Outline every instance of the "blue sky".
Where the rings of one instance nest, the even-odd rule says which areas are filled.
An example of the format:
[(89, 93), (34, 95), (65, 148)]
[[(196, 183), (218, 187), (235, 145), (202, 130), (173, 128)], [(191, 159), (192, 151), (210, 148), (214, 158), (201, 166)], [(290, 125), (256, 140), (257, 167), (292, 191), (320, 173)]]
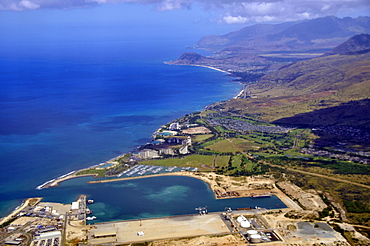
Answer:
[[(18, 42), (53, 42), (63, 40), (67, 42), (86, 41), (92, 40), (99, 41), (118, 41), (135, 40), (148, 38), (155, 39), (187, 39), (191, 38), (198, 39), (204, 35), (215, 34), (223, 34), (235, 29), (226, 24), (214, 23), (215, 13), (211, 11), (205, 11), (199, 8), (195, 7), (190, 10), (186, 9), (180, 9), (169, 11), (157, 11), (152, 5), (126, 4), (108, 4), (87, 8), (63, 9), (41, 9), (30, 11), (6, 11), (0, 12), (0, 43), (5, 42), (11, 43)], [(240, 28), (244, 26), (243, 24), (237, 24)]]
[(303, 1), (291, 0), (268, 0), (262, 1), (252, 0), (248, 1), (238, 0), (90, 0), (0, 0), (0, 43), (25, 42), (71, 42), (93, 40), (118, 41), (151, 38), (156, 39), (181, 38), (198, 39), (204, 35), (219, 34), (224, 34), (255, 23), (274, 23), (315, 18), (330, 15), (341, 17), (347, 16), (356, 17), (362, 15), (369, 15), (370, 0), (307, 0)]

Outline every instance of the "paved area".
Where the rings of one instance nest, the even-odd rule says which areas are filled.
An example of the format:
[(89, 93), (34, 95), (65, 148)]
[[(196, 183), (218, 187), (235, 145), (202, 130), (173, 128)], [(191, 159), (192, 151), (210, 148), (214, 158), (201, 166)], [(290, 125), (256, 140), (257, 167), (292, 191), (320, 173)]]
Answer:
[[(192, 237), (202, 235), (213, 235), (231, 233), (223, 221), (218, 213), (211, 213), (213, 214), (199, 215), (191, 215), (171, 217), (150, 219), (143, 220), (127, 221), (104, 224), (95, 224), (96, 228), (91, 231), (92, 236), (95, 232), (104, 231), (108, 231), (115, 230), (117, 235), (114, 237), (109, 237), (98, 239), (93, 238), (88, 242), (95, 244), (110, 242), (124, 243), (133, 242), (158, 240), (162, 239), (173, 238)], [(137, 235), (141, 233), (142, 231), (143, 235)]]

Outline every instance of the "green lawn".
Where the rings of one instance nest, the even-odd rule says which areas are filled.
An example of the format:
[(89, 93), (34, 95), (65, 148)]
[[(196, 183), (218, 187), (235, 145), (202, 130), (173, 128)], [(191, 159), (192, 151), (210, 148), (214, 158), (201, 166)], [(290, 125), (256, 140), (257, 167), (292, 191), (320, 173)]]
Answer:
[(232, 141), (237, 147), (244, 151), (254, 150), (258, 150), (262, 145), (251, 140), (249, 140), (241, 138), (233, 138)]
[(94, 168), (90, 169), (82, 170), (76, 173), (77, 177), (79, 175), (91, 174), (95, 174), (101, 177), (103, 177), (105, 172), (108, 170), (106, 169), (95, 169)]
[(139, 164), (151, 165), (164, 166), (168, 166), (189, 167), (196, 167), (200, 169), (198, 170), (208, 170), (210, 169), (201, 165), (205, 165), (211, 167), (213, 166), (213, 161), (214, 157), (211, 155), (189, 155), (182, 158), (160, 159), (156, 159), (144, 161), (139, 162)]
[(220, 141), (213, 143), (215, 144), (209, 145), (207, 146), (207, 150), (208, 148), (209, 150), (221, 153), (228, 153), (232, 152), (233, 153), (238, 152), (238, 149), (228, 141), (226, 140), (222, 140)]
[(228, 160), (229, 162), (230, 156), (228, 155), (224, 155), (226, 156), (217, 156), (216, 161), (216, 166), (220, 167), (227, 166), (228, 164)]
[(202, 135), (196, 135), (192, 136), (192, 141), (197, 142), (201, 142), (206, 140), (214, 136), (214, 134), (204, 134)]

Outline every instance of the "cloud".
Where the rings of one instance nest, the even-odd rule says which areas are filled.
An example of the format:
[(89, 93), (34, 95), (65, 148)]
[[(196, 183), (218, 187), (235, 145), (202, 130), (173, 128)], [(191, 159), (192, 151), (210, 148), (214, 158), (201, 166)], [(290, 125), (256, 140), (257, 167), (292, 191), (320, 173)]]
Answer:
[(191, 4), (190, 1), (186, 0), (165, 0), (158, 4), (158, 5), (157, 9), (160, 11), (169, 11), (173, 10), (186, 8), (190, 8)]
[(239, 16), (241, 15), (234, 17), (236, 16), (232, 16), (228, 15), (223, 17), (223, 21), (228, 24), (233, 24), (238, 23), (236, 24), (243, 23), (247, 23), (249, 19), (245, 17)]
[[(70, 9), (77, 8), (90, 7), (98, 5), (101, 0), (45, 0), (0, 0), (0, 10), (21, 11), (25, 10), (46, 9)], [(108, 0), (103, 3), (112, 2), (114, 1)]]
[(344, 13), (363, 13), (370, 10), (370, 0), (308, 0), (304, 1), (290, 0), (195, 0), (0, 0), (0, 10), (12, 10), (16, 11), (42, 9), (60, 9), (83, 8), (96, 6), (106, 4), (125, 3), (130, 4), (136, 4), (153, 5), (156, 10), (161, 11), (171, 11), (181, 9), (190, 9), (194, 6), (200, 7), (206, 10), (211, 11), (217, 14), (219, 22), (230, 24), (237, 23), (275, 22), (314, 18), (330, 15), (341, 15)]
[(30, 9), (37, 9), (41, 6), (40, 5), (30, 1), (21, 1), (19, 5), (25, 8)]

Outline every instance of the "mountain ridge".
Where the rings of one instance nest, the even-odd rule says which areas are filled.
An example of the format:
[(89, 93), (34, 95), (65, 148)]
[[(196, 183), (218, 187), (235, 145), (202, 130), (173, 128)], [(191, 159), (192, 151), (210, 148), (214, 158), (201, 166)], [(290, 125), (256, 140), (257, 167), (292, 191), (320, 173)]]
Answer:
[(370, 17), (362, 17), (354, 18), (346, 17), (341, 19), (333, 16), (330, 16), (316, 19), (276, 24), (258, 24), (243, 28), (238, 31), (232, 32), (219, 36), (214, 35), (210, 36), (202, 37), (194, 47), (214, 50), (213, 56), (201, 56), (195, 53), (188, 52), (183, 55), (177, 60), (168, 62), (168, 64), (210, 66), (225, 71), (233, 73), (238, 73), (238, 78), (241, 73), (247, 74), (253, 73), (253, 78), (261, 76), (292, 62), (309, 59), (321, 56), (326, 52), (343, 43), (351, 37), (355, 35), (370, 33)]
[(324, 54), (324, 56), (339, 54), (349, 54), (347, 55), (354, 54), (359, 54), (366, 53), (370, 51), (370, 34), (360, 34), (352, 37), (345, 42), (341, 44), (329, 51)]
[(362, 33), (370, 33), (370, 17), (359, 17), (355, 18), (347, 17), (341, 19), (333, 16), (328, 16), (320, 18), (294, 22), (288, 22), (277, 24), (258, 24), (243, 28), (237, 31), (231, 32), (221, 36), (214, 35), (202, 37), (194, 47), (199, 48), (203, 48), (217, 50), (232, 46), (252, 47), (257, 51), (264, 51), (268, 46), (270, 51), (276, 50), (306, 49), (318, 47), (333, 47), (343, 42), (351, 36)]

